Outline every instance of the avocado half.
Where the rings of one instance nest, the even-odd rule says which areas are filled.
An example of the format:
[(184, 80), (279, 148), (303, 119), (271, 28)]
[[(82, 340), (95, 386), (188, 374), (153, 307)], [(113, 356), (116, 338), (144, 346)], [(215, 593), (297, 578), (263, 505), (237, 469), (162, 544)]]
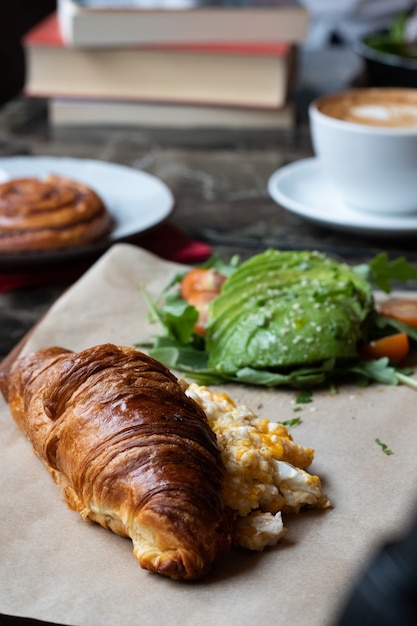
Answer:
[(267, 370), (316, 363), (329, 358), (348, 358), (357, 356), (357, 344), (362, 335), (363, 324), (374, 305), (371, 285), (351, 268), (315, 251), (304, 251), (300, 252), (268, 250), (243, 263), (224, 283), (221, 294), (213, 300), (210, 306), (208, 325), (206, 331), (206, 347), (209, 357), (208, 366), (222, 374), (231, 375), (245, 367)]

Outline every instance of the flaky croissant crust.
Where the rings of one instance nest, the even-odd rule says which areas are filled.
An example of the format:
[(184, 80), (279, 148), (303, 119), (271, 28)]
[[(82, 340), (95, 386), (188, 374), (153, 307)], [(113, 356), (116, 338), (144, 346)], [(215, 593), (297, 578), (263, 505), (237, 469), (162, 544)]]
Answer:
[(196, 579), (206, 574), (214, 562), (229, 550), (231, 541), (231, 514), (221, 500), (224, 470), (214, 434), (209, 427), (205, 414), (195, 402), (186, 396), (175, 376), (157, 361), (132, 348), (104, 344), (76, 353), (60, 348), (49, 348), (17, 359), (1, 386), (16, 422), (32, 443), (34, 449), (64, 493), (68, 506), (81, 514), (84, 519), (92, 520), (133, 541), (134, 553), (143, 568), (177, 579)]

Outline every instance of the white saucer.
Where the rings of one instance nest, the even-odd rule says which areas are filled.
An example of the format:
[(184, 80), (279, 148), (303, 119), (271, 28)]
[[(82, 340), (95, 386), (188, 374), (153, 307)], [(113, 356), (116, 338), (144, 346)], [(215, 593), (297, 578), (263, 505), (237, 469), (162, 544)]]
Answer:
[(272, 199), (277, 203), (290, 211), (303, 217), (310, 221), (342, 231), (376, 236), (380, 235), (409, 236), (417, 233), (417, 215), (387, 216), (381, 214), (363, 213), (350, 208), (342, 201), (323, 175), (317, 158), (313, 157), (294, 162), (281, 168), (272, 174), (268, 182), (268, 191)]

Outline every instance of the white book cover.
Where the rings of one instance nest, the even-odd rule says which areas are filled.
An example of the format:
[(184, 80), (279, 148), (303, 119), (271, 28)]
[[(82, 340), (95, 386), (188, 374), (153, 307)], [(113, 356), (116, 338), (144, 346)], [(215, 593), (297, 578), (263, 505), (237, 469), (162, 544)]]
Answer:
[(297, 43), (304, 41), (308, 31), (308, 11), (293, 0), (234, 0), (228, 1), (212, 0), (134, 0), (118, 2), (114, 0), (58, 0), (58, 16), (61, 30), (66, 45), (85, 47), (130, 45), (161, 42), (166, 43), (267, 42), (283, 41)]

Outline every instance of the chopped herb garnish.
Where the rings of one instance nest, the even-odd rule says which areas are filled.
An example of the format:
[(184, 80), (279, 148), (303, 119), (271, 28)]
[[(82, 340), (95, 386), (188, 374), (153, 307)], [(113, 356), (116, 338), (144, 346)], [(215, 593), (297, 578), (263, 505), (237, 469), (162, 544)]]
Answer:
[(299, 404), (304, 404), (312, 402), (312, 392), (307, 390), (304, 390), (298, 394), (296, 398), (296, 403)]
[(282, 424), (289, 427), (296, 425), (301, 423), (301, 418), (297, 417), (299, 418), (294, 418), (280, 422)]
[(387, 455), (392, 455), (393, 453), (394, 452), (390, 449), (388, 447), (385, 443), (381, 442), (379, 438), (376, 438), (375, 441), (381, 448), (383, 452)]

